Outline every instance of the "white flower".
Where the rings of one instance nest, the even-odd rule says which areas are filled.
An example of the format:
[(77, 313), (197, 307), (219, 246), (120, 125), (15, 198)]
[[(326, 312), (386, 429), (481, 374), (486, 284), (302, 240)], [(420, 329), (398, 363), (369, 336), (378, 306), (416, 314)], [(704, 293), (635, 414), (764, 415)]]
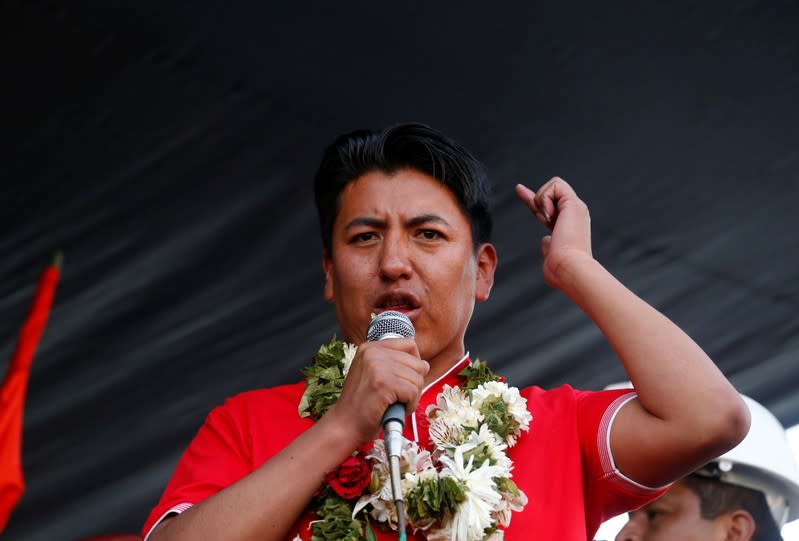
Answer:
[(431, 440), (437, 449), (443, 449), (449, 447), (453, 447), (463, 443), (465, 432), (464, 426), (452, 424), (447, 419), (431, 419), (429, 426), (429, 435)]
[(368, 513), (379, 522), (387, 522), (392, 528), (396, 528), (397, 516), (391, 490), (388, 459), (385, 449), (385, 442), (381, 439), (376, 439), (371, 451), (365, 456), (372, 464), (372, 477), (378, 479), (378, 492), (363, 494), (355, 504), (352, 515), (354, 519), (360, 510), (371, 504), (372, 509)]
[(356, 503), (353, 509), (352, 517), (355, 518), (360, 511), (368, 505), (371, 505), (371, 510), (367, 511), (376, 521), (386, 523), (393, 529), (396, 529), (397, 521), (396, 509), (391, 492), (390, 483), (388, 479), (381, 479), (378, 492), (374, 493), (369, 493), (362, 495)]
[(413, 490), (419, 483), (433, 479), (438, 479), (438, 473), (433, 467), (418, 472), (409, 472), (404, 475), (402, 481), (402, 486), (403, 494), (406, 494)]
[(407, 472), (419, 473), (429, 469), (435, 469), (430, 452), (426, 450), (420, 449), (417, 443), (403, 438), (403, 444), (400, 459), (400, 470), (403, 474)]
[[(512, 463), (507, 454), (507, 448), (513, 445), (522, 430), (528, 430), (532, 418), (518, 390), (499, 382), (489, 382), (470, 392), (446, 385), (437, 397), (436, 403), (427, 408), (430, 440), (435, 446), (432, 450), (420, 449), (417, 443), (404, 439), (400, 458), (401, 488), (406, 500), (410, 493), (421, 488), (419, 484), (446, 477), (453, 479), (463, 491), (463, 500), (453, 509), (448, 505), (433, 516), (408, 524), (416, 532), (423, 532), (427, 541), (503, 541), (503, 532), (498, 530), (485, 537), (486, 529), (508, 525), (513, 511), (520, 511), (527, 502), (527, 497), (510, 482)], [(353, 519), (362, 523), (368, 516), (377, 523), (396, 531), (398, 521), (391, 488), (388, 459), (383, 439), (377, 439), (366, 457), (372, 467), (372, 478), (369, 487), (353, 506)], [(298, 407), (301, 417), (311, 416), (310, 406), (319, 399), (311, 390), (317, 389), (315, 372), (311, 371), (306, 389)], [(330, 346), (342, 344), (342, 356), (339, 361), (342, 375), (340, 382), (347, 377), (358, 347), (348, 342), (332, 341)], [(490, 420), (492, 425), (498, 422), (504, 425), (494, 427), (505, 432), (518, 425), (518, 429), (503, 439), (492, 431), (480, 409), (490, 396), (492, 414), (504, 417)], [(505, 404), (506, 418), (498, 398)], [(298, 541), (302, 538), (297, 535), (291, 541)]]
[(498, 490), (493, 478), (501, 476), (503, 472), (500, 467), (490, 465), (488, 461), (484, 461), (482, 465), (477, 468), (473, 467), (473, 457), (469, 458), (468, 462), (464, 463), (463, 452), (474, 447), (470, 445), (463, 445), (455, 448), (453, 457), (441, 456), (440, 460), (444, 467), (440, 473), (441, 477), (451, 477), (461, 482), (466, 486), (465, 495), (465, 500), (459, 504), (451, 520), (451, 541), (481, 541), (484, 536), (484, 530), (494, 525), (492, 516), (502, 503), (502, 497)]
[(510, 387), (505, 392), (503, 395), (503, 399), (507, 405), (509, 412), (519, 424), (521, 431), (528, 431), (530, 423), (532, 420), (532, 415), (527, 408), (527, 400), (521, 396), (518, 388)]
[(503, 472), (499, 477), (510, 477), (510, 472), (513, 466), (511, 461), (506, 453), (507, 446), (487, 425), (483, 424), (477, 432), (471, 432), (465, 443), (469, 444), (473, 448), (485, 443), (487, 451), (486, 454), (495, 466), (499, 467)]
[(357, 351), (357, 346), (346, 341), (343, 345), (344, 356), (342, 360), (343, 366), (342, 370), (344, 378), (346, 377), (350, 368), (355, 355)]
[[(388, 522), (392, 528), (396, 528), (397, 516), (391, 488), (388, 457), (386, 453), (384, 440), (377, 438), (371, 451), (365, 457), (372, 462), (372, 476), (378, 480), (378, 490), (374, 493), (366, 493), (360, 497), (353, 510), (353, 519), (359, 511), (369, 505), (373, 508), (368, 513), (379, 522)], [(400, 459), (400, 472), (406, 476), (412, 476), (429, 471), (436, 473), (430, 453), (426, 450), (420, 450), (417, 443), (403, 438), (403, 444)], [(408, 493), (403, 487), (403, 495)], [(405, 482), (403, 477), (402, 484), (404, 488)]]
[(448, 385), (444, 385), (443, 389), (437, 398), (437, 403), (428, 407), (427, 413), (428, 417), (449, 420), (454, 424), (458, 424), (475, 428), (482, 419), (479, 409), (473, 406), (465, 392), (461, 391), (459, 387), (451, 387)]
[(519, 494), (515, 495), (508, 493), (502, 493), (502, 498), (503, 500), (494, 516), (498, 524), (507, 527), (511, 521), (512, 512), (521, 511), (526, 505), (528, 500), (523, 491), (519, 490)]
[(508, 494), (502, 494), (507, 503), (509, 507), (512, 511), (522, 511), (526, 505), (528, 501), (526, 494), (523, 491), (519, 490), (519, 494), (515, 496)]
[(485, 400), (490, 397), (500, 397), (506, 405), (509, 413), (519, 425), (519, 429), (507, 435), (506, 440), (509, 447), (514, 446), (518, 437), (522, 431), (528, 431), (532, 416), (527, 407), (527, 402), (525, 398), (520, 395), (518, 388), (513, 387), (509, 387), (506, 383), (498, 381), (492, 381), (481, 385), (472, 391), (472, 404), (476, 409), (480, 410)]
[[(439, 476), (431, 462), (430, 468), (422, 470), (418, 472), (408, 471), (403, 477), (401, 483), (402, 491), (407, 505), (408, 500), (408, 495), (422, 482), (433, 480), (437, 480)], [(413, 528), (414, 532), (424, 531), (430, 528), (437, 520), (432, 517), (424, 519), (420, 519), (415, 521), (411, 520), (406, 509), (406, 516), (409, 525)]]
[(466, 427), (475, 428), (484, 419), (479, 410), (472, 405), (467, 395), (457, 387), (452, 387), (445, 385), (442, 391), (438, 396), (436, 404), (428, 406), (426, 413), (430, 422), (430, 433), (431, 439), (438, 448), (461, 444)]

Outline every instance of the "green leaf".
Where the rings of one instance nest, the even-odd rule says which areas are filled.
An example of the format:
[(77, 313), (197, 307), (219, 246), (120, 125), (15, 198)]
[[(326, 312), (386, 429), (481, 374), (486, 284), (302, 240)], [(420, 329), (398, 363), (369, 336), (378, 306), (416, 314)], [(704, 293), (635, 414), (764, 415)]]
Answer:
[(406, 496), (406, 507), (408, 515), (413, 522), (429, 518), (440, 519), (448, 512), (453, 513), (458, 503), (465, 499), (465, 486), (448, 476), (420, 481)]
[(487, 443), (480, 443), (475, 447), (463, 453), (465, 463), (469, 458), (473, 457), (473, 463), (475, 467), (480, 467), (487, 459), (491, 465), (495, 463), (489, 455), (489, 449)]
[(460, 388), (464, 390), (470, 391), (485, 383), (492, 381), (498, 381), (500, 378), (492, 371), (490, 369), (485, 362), (478, 359), (475, 359), (470, 365), (460, 371), (458, 375), (465, 377), (466, 381)]
[(300, 417), (306, 417), (311, 416), (309, 399), (307, 395), (303, 394), (299, 403), (298, 410)]
[(501, 397), (495, 396), (489, 396), (484, 401), (480, 408), (480, 412), (484, 417), (484, 421), (492, 431), (504, 440), (508, 435), (513, 433), (520, 428), (519, 422), (512, 416), (508, 410), (507, 405)]
[(364, 541), (364, 536), (363, 524), (360, 520), (352, 518), (352, 505), (330, 491), (324, 491), (321, 500), (321, 504), (315, 512), (321, 519), (312, 523), (311, 528), (313, 541)]
[(366, 540), (369, 541), (377, 541), (377, 538), (375, 533), (371, 526), (371, 524), (367, 519), (366, 524)]
[(518, 497), (521, 493), (514, 481), (508, 478), (502, 477), (496, 477), (492, 478), (496, 484), (498, 489), (501, 493), (510, 495), (514, 497)]
[(306, 378), (306, 387), (298, 407), (299, 416), (310, 417), (316, 420), (320, 419), (324, 414), (336, 401), (340, 395), (344, 379), (343, 369), (344, 349), (344, 342), (339, 340), (334, 336), (329, 343), (321, 346), (313, 359), (312, 364), (304, 368), (303, 373)]

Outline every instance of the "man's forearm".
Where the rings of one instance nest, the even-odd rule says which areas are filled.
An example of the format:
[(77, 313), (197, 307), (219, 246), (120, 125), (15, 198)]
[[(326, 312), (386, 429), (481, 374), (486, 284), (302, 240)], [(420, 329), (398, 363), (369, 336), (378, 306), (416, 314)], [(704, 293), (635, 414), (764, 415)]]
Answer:
[(181, 514), (161, 523), (150, 536), (149, 541), (195, 541), (224, 539), (228, 541), (259, 541), (284, 539), (324, 480), (325, 473), (337, 467), (356, 447), (350, 435), (335, 420), (323, 418), (314, 426), (299, 436), (288, 446), (263, 465), (242, 479)]

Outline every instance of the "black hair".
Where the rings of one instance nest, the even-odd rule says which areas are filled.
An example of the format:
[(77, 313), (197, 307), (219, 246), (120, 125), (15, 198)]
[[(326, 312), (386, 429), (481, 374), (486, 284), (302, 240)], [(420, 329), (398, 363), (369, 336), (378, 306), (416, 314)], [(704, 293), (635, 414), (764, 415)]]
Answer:
[(339, 208), (340, 193), (348, 183), (372, 171), (381, 171), (387, 174), (392, 174), (402, 169), (413, 169), (426, 174), (438, 180), (454, 194), (464, 214), (470, 222), (474, 247), (490, 241), (492, 226), (489, 204), (490, 187), (484, 167), (468, 150), (443, 134), (423, 124), (410, 123), (392, 126), (378, 133), (366, 130), (354, 131), (340, 136), (326, 148), (316, 175), (314, 184), (315, 200), (320, 223), (323, 246), (330, 253), (332, 249), (332, 230)]
[(755, 523), (755, 531), (752, 541), (782, 541), (780, 531), (771, 513), (764, 494), (760, 491), (722, 481), (718, 479), (696, 474), (692, 474), (683, 479), (686, 486), (697, 495), (700, 501), (700, 512), (703, 519), (712, 520), (723, 514), (739, 510), (745, 510), (752, 516)]

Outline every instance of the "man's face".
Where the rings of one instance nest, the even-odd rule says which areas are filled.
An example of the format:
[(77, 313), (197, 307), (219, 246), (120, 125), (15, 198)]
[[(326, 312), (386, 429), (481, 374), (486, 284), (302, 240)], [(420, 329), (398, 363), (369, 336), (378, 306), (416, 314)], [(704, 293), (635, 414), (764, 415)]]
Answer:
[(658, 499), (629, 514), (629, 521), (616, 537), (616, 541), (722, 541), (726, 539), (726, 529), (722, 521), (705, 519), (700, 516), (700, 498), (682, 482), (678, 482)]
[(413, 322), (420, 354), (433, 368), (442, 370), (463, 355), (463, 339), (476, 300), (486, 300), (493, 282), (496, 256), (492, 245), (482, 245), (475, 254), (470, 225), (451, 191), (435, 179), (413, 169), (404, 169), (390, 175), (378, 171), (369, 173), (349, 183), (341, 193), (339, 210), (332, 231), (332, 253), (324, 254), (325, 298), (334, 303), (339, 324), (345, 336), (356, 344), (364, 341), (371, 314), (389, 310), (404, 312)]

